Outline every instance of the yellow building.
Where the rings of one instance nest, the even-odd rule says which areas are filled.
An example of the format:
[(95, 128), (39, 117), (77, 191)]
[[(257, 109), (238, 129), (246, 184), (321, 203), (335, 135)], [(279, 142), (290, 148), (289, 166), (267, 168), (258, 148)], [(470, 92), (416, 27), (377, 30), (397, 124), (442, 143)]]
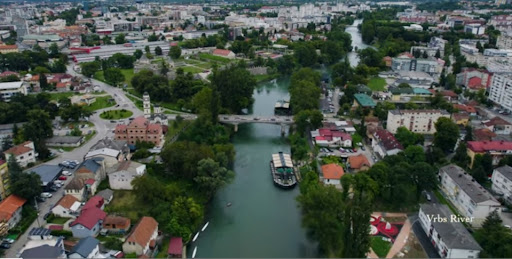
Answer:
[(469, 168), (473, 168), (473, 163), (476, 155), (483, 155), (487, 153), (491, 155), (492, 159), (492, 163), (495, 167), (503, 157), (512, 155), (512, 141), (507, 141), (500, 140), (496, 141), (467, 141), (467, 153), (471, 160)]
[(0, 45), (0, 53), (2, 54), (11, 53), (15, 53), (19, 52), (18, 49), (17, 45)]
[(458, 125), (460, 125), (467, 126), (469, 122), (469, 118), (470, 118), (469, 114), (468, 114), (464, 112), (460, 112), (458, 113), (454, 113), (451, 115), (452, 121), (453, 121)]
[(0, 160), (0, 197), (2, 200), (6, 198), (10, 193), (9, 188), (9, 182), (10, 182), (8, 169), (6, 161)]

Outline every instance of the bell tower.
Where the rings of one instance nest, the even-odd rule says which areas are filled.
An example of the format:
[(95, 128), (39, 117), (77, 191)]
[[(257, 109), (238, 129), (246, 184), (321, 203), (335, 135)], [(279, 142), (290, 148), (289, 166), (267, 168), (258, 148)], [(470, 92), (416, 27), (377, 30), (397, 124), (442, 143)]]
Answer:
[(144, 117), (148, 118), (149, 117), (151, 116), (151, 108), (150, 97), (148, 93), (146, 92), (144, 92), (143, 97), (143, 107)]

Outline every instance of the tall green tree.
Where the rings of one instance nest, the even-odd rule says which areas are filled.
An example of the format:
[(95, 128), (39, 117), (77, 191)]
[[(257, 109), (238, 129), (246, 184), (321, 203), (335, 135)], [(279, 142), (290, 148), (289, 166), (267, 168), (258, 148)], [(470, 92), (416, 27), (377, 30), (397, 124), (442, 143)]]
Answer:
[(251, 105), (253, 101), (252, 97), (254, 89), (256, 85), (256, 81), (252, 75), (247, 70), (244, 65), (240, 64), (236, 65), (231, 65), (222, 70), (214, 69), (211, 79), (212, 85), (219, 95), (221, 105), (228, 111), (234, 113), (239, 113), (242, 109), (247, 108)]
[(199, 187), (204, 189), (210, 198), (218, 189), (219, 189), (232, 181), (234, 177), (234, 172), (224, 167), (220, 166), (220, 164), (211, 158), (207, 158), (199, 161), (197, 169), (197, 176), (193, 179), (199, 186)]
[(48, 113), (42, 110), (33, 109), (35, 110), (29, 110), (27, 116), (28, 122), (23, 125), (23, 131), (25, 139), (33, 141), (40, 158), (44, 158), (48, 157), (49, 153), (47, 148), (45, 144), (45, 139), (53, 137), (53, 131), (50, 117)]
[(182, 52), (180, 47), (178, 46), (172, 46), (170, 49), (169, 54), (168, 54), (171, 58), (176, 59), (180, 58)]
[(436, 132), (434, 135), (434, 140), (433, 142), (435, 146), (446, 152), (447, 152), (453, 149), (459, 137), (459, 129), (457, 125), (449, 118), (441, 117), (435, 124)]
[(504, 226), (502, 221), (497, 211), (492, 211), (486, 218), (481, 228), (475, 231), (474, 235), (475, 239), (480, 245), (483, 249), (480, 255), (481, 258), (508, 258), (512, 257), (512, 232)]
[(106, 81), (110, 84), (114, 86), (118, 86), (120, 83), (124, 82), (125, 78), (123, 74), (119, 68), (108, 68), (108, 69), (104, 71), (104, 77)]

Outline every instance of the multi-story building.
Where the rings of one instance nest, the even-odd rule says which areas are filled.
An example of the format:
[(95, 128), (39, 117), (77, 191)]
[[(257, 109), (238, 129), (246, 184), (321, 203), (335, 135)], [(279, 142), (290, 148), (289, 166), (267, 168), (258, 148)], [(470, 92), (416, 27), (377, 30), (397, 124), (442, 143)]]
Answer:
[(485, 32), (485, 26), (484, 26), (480, 24), (476, 23), (477, 24), (466, 24), (464, 27), (464, 32), (476, 35), (483, 35)]
[(451, 164), (440, 168), (438, 175), (441, 184), (440, 185), (447, 199), (455, 206), (462, 216), (469, 218), (469, 222), (466, 222), (474, 226), (480, 226), (488, 215), (494, 211), (500, 212), (501, 204), (487, 191), (469, 174), (461, 168), (453, 164)]
[(497, 165), (502, 158), (507, 155), (512, 155), (512, 141), (495, 140), (497, 141), (467, 141), (467, 153), (471, 160), (470, 168), (472, 168), (474, 157), (478, 154), (482, 155), (486, 153), (490, 154), (492, 158), (493, 165)]
[(435, 124), (439, 118), (444, 117), (449, 119), (450, 115), (447, 111), (443, 110), (389, 110), (387, 120), (387, 125), (386, 129), (394, 135), (399, 127), (404, 127), (412, 132), (426, 134), (431, 134), (435, 133)]
[(137, 141), (142, 141), (151, 142), (155, 144), (155, 146), (159, 146), (162, 140), (163, 136), (163, 129), (162, 125), (158, 124), (151, 124), (144, 116), (140, 116), (131, 121), (129, 125), (117, 125), (115, 131), (115, 140), (124, 140), (131, 144), (136, 144)]
[(150, 48), (151, 53), (154, 53), (155, 47), (160, 47), (164, 55), (168, 53), (170, 49), (170, 43), (165, 41), (158, 41), (154, 42), (141, 42), (131, 43), (112, 45), (108, 45), (92, 47), (71, 48), (68, 50), (63, 51), (70, 55), (70, 56), (74, 62), (78, 63), (94, 61), (97, 56), (101, 59), (107, 59), (117, 53), (120, 53), (128, 55), (132, 55), (136, 50), (140, 50), (145, 51), (146, 46)]
[(500, 15), (492, 16), (488, 24), (494, 26), (497, 30), (504, 31), (508, 31), (512, 30), (512, 15), (508, 15), (504, 14), (506, 15)]
[(22, 212), (23, 206), (26, 202), (26, 199), (20, 197), (13, 194), (10, 195), (0, 203), (0, 222), (5, 222), (8, 224), (8, 228), (11, 229), (15, 227), (18, 224), (22, 217)]
[(494, 169), (492, 176), (492, 190), (498, 194), (503, 195), (503, 199), (508, 203), (512, 203), (512, 167), (507, 165)]
[(468, 68), (464, 68), (456, 77), (456, 84), (461, 85), (468, 88), (472, 90), (487, 89), (491, 84), (493, 74), (490, 72), (484, 69)]
[(9, 185), (10, 180), (9, 175), (7, 164), (7, 162), (3, 160), (0, 160), (0, 199), (2, 200), (4, 199), (10, 194)]
[(496, 46), (500, 49), (512, 49), (512, 31), (503, 31), (505, 32), (501, 32), (497, 39)]
[(372, 150), (382, 158), (389, 155), (394, 155), (402, 151), (403, 151), (403, 147), (399, 141), (395, 137), (395, 136), (388, 131), (383, 129), (377, 129), (372, 136), (371, 141)]
[(0, 45), (0, 52), (1, 54), (12, 53), (16, 53), (18, 52), (18, 48), (17, 45)]
[(420, 58), (416, 59), (410, 54), (402, 54), (397, 57), (392, 58), (392, 65), (391, 67), (393, 71), (415, 71), (424, 72), (430, 74), (438, 74), (442, 72), (442, 68), (444, 65), (444, 61), (439, 59), (431, 58), (424, 59)]
[(512, 73), (495, 73), (492, 78), (489, 90), (489, 99), (498, 105), (508, 110), (512, 111)]
[(9, 161), (10, 156), (13, 156), (20, 166), (25, 167), (30, 163), (35, 163), (37, 154), (36, 155), (34, 143), (31, 141), (27, 141), (23, 143), (16, 146), (12, 147), (4, 152), (5, 154), (6, 160)]
[(11, 97), (17, 94), (27, 95), (28, 91), (26, 86), (22, 81), (18, 81), (16, 82), (7, 82), (1, 83), (0, 81), (0, 96), (3, 101), (9, 101)]
[(429, 203), (427, 204), (421, 204), (419, 212), (419, 221), (423, 229), (429, 238), (432, 244), (442, 258), (478, 258), (482, 249), (472, 236), (456, 216), (452, 214), (446, 205), (437, 203)]

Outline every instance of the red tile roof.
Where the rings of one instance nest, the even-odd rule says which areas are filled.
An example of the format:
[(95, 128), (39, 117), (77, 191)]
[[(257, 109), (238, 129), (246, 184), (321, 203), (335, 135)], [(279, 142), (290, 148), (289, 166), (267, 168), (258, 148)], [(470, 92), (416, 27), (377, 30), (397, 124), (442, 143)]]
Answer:
[(454, 104), (453, 106), (454, 108), (459, 110), (460, 111), (465, 111), (469, 113), (476, 113), (476, 109), (474, 107), (460, 104)]
[(6, 77), (12, 75), (20, 76), (18, 75), (20, 74), (12, 71), (5, 71), (1, 73), (0, 72), (0, 77)]
[(91, 178), (89, 180), (88, 178), (85, 182), (86, 185), (93, 185), (95, 182), (95, 180)]
[(483, 124), (486, 126), (503, 125), (512, 125), (512, 124), (502, 118), (498, 116), (497, 116), (486, 122)]
[(129, 218), (122, 217), (118, 216), (112, 216), (110, 215), (106, 217), (104, 223), (103, 222), (104, 228), (108, 228), (113, 229), (115, 224), (115, 229), (126, 229), (130, 226), (131, 222)]
[(17, 45), (0, 45), (0, 50), (7, 50), (18, 49)]
[(333, 164), (322, 165), (322, 172), (325, 179), (336, 179), (338, 180), (343, 176), (344, 172), (343, 168), (339, 165), (332, 163)]
[(375, 133), (375, 134), (382, 144), (386, 150), (399, 149), (403, 150), (403, 146), (398, 141), (393, 134), (386, 130), (382, 129), (378, 129)]
[(490, 141), (498, 135), (486, 128), (481, 128), (483, 129), (476, 129), (473, 131), (473, 135), (474, 135), (476, 141)]
[(118, 126), (117, 124), (115, 129), (116, 131), (120, 130), (121, 131), (125, 131), (127, 128), (127, 126), (125, 125), (119, 124)]
[(8, 221), (13, 215), (16, 211), (26, 203), (26, 199), (24, 199), (20, 197), (13, 194), (4, 199), (1, 203), (0, 201), (0, 221)]
[(338, 137), (342, 139), (343, 141), (348, 140), (352, 140), (352, 138), (350, 134), (338, 131), (333, 131), (332, 134), (333, 139), (334, 137)]
[(154, 131), (160, 132), (160, 131), (162, 128), (160, 124), (150, 124), (147, 126), (147, 130), (152, 132), (149, 133), (152, 133)]
[(488, 151), (503, 151), (512, 150), (512, 142), (508, 141), (468, 141), (467, 144), (467, 148), (473, 151), (474, 152), (480, 153)]
[(330, 129), (320, 129), (318, 130), (320, 135), (321, 136), (332, 136), (332, 133)]
[(157, 229), (158, 228), (158, 224), (154, 218), (145, 216), (139, 222), (133, 230), (128, 237), (125, 242), (134, 242), (138, 244), (143, 247), (145, 247), (151, 240), (151, 238), (153, 234)]
[(453, 91), (449, 90), (445, 90), (440, 93), (444, 96), (453, 97), (457, 97), (458, 95)]
[(24, 146), (30, 143), (30, 141), (29, 141), (18, 145), (10, 148), (11, 149), (6, 150), (5, 153), (11, 154), (15, 156), (18, 156), (26, 153), (32, 151), (32, 149), (28, 147)]
[(214, 55), (227, 56), (232, 52), (229, 50), (219, 49), (215, 49), (213, 52)]
[(75, 221), (74, 221), (69, 225), (72, 227), (79, 224), (87, 228), (88, 229), (92, 229), (100, 220), (103, 221), (106, 217), (106, 213), (102, 210), (98, 208), (93, 207), (82, 211), (79, 217), (77, 217)]
[(71, 195), (66, 195), (60, 199), (57, 203), (56, 206), (58, 205), (62, 206), (62, 207), (67, 209), (71, 208), (71, 207), (74, 203), (78, 201), (79, 200), (75, 197)]
[(182, 255), (183, 249), (183, 245), (182, 238), (180, 237), (171, 237), (168, 250), (168, 254), (171, 255)]
[(98, 195), (97, 195), (95, 196), (94, 196), (90, 199), (86, 203), (82, 209), (82, 211), (87, 209), (94, 208), (100, 208), (103, 206), (104, 202), (104, 198)]
[(370, 164), (367, 158), (364, 154), (360, 154), (356, 156), (349, 156), (348, 158), (351, 170), (352, 169), (359, 169), (365, 166), (369, 167), (370, 165)]
[[(133, 120), (132, 120), (128, 126), (128, 127), (132, 127), (145, 128), (149, 123), (147, 119), (143, 116), (138, 116), (140, 117), (137, 117)], [(117, 127), (116, 128), (117, 130)]]

